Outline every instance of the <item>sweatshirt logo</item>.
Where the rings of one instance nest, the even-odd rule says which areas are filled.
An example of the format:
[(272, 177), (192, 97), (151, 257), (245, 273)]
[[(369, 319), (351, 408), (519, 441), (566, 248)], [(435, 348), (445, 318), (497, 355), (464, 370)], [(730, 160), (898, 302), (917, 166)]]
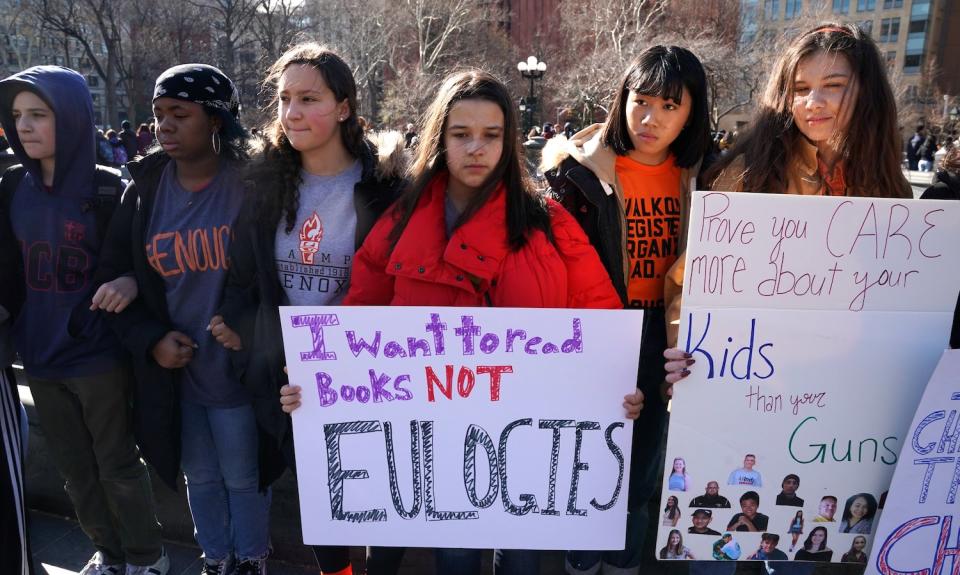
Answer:
[(70, 243), (79, 243), (83, 241), (85, 236), (85, 225), (71, 220), (66, 220), (64, 224), (64, 241)]
[(303, 264), (314, 264), (314, 259), (315, 255), (319, 250), (319, 245), (322, 240), (324, 231), (322, 222), (315, 211), (312, 216), (305, 221), (302, 226), (300, 232), (300, 245), (301, 259)]

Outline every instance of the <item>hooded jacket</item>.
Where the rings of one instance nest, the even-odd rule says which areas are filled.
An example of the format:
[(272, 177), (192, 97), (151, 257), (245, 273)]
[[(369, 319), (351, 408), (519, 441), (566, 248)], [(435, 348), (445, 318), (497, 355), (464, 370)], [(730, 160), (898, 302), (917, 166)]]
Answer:
[[(549, 183), (552, 192), (580, 223), (598, 253), (623, 304), (627, 304), (627, 289), (629, 274), (629, 256), (627, 251), (626, 220), (624, 209), (624, 193), (616, 173), (616, 153), (602, 142), (602, 124), (594, 124), (573, 135), (569, 140), (558, 137), (551, 139), (544, 150), (541, 168)], [(667, 346), (667, 327), (663, 308), (644, 309), (643, 331), (638, 385), (648, 402), (661, 397), (660, 388), (665, 376), (662, 353)], [(695, 166), (681, 169), (680, 220), (679, 248), (681, 252), (685, 249), (691, 192), (695, 187), (700, 165), (699, 161)], [(670, 301), (665, 298), (665, 306), (670, 307)]]
[[(282, 369), (286, 365), (278, 307), (289, 303), (278, 277), (275, 259), (275, 245), (278, 222), (267, 222), (258, 215), (258, 202), (247, 199), (235, 227), (235, 237), (230, 248), (231, 266), (220, 310), (226, 324), (240, 336), (244, 348), (231, 354), (237, 374), (251, 395), (258, 423), (271, 437), (274, 447), (279, 447), (288, 465), (295, 464), (290, 417), (281, 410), (278, 390), (289, 381)], [(361, 178), (354, 188), (354, 204), (357, 216), (355, 247), (359, 248), (378, 218), (396, 198), (405, 184), (402, 176), (405, 160), (403, 135), (395, 132), (371, 134), (359, 159), (361, 163)], [(251, 191), (257, 194), (270, 193), (263, 188), (268, 182), (250, 181)], [(264, 161), (259, 156), (252, 161)]]
[[(97, 227), (97, 206), (95, 132), (92, 100), (83, 77), (72, 70), (55, 66), (37, 66), (0, 81), (0, 120), (13, 151), (24, 167), (25, 173), (10, 198), (3, 198), (0, 205), (9, 205), (9, 213), (1, 214), (6, 220), (0, 227), (8, 226), (18, 246), (10, 252), (9, 237), (1, 238), (7, 245), (0, 246), (5, 281), (22, 282), (25, 287), (22, 308), (15, 321), (13, 336), (27, 372), (36, 377), (51, 379), (95, 375), (116, 368), (122, 352), (99, 315), (86, 309), (94, 291), (93, 272), (97, 265), (101, 241)], [(17, 94), (26, 90), (38, 95), (52, 110), (55, 118), (55, 171), (52, 186), (44, 186), (40, 161), (29, 158), (20, 139), (12, 113), (12, 105)], [(72, 313), (75, 329), (73, 336), (67, 331)]]

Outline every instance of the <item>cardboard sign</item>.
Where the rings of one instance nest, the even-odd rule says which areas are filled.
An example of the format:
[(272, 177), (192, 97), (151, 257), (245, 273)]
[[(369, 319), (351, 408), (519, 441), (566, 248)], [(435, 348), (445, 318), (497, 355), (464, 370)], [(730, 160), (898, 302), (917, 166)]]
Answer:
[[(870, 547), (880, 495), (886, 491), (922, 390), (948, 338), (960, 277), (960, 203), (926, 201), (697, 192), (692, 203), (679, 346), (694, 356), (691, 375), (675, 387), (663, 485), (662, 522), (657, 548), (666, 557), (683, 555), (667, 542), (675, 529), (690, 555), (703, 559), (843, 561), (859, 534)], [(735, 543), (743, 551), (735, 558), (721, 550)]]
[(302, 406), (292, 414), (304, 539), (307, 544), (486, 548), (575, 549), (620, 549), (624, 540), (632, 425), (624, 418), (623, 397), (635, 389), (642, 323), (642, 312), (602, 310), (392, 307), (388, 308), (339, 307), (335, 308), (286, 307), (280, 309), (290, 380), (303, 388)]
[(960, 460), (957, 456), (960, 427), (958, 412), (960, 405), (960, 350), (951, 350), (944, 353), (924, 393), (905, 439), (876, 535), (867, 571), (887, 575), (899, 575), (909, 573), (924, 575), (937, 575), (957, 572), (960, 567), (960, 544), (958, 540), (958, 518), (957, 491), (960, 484)]

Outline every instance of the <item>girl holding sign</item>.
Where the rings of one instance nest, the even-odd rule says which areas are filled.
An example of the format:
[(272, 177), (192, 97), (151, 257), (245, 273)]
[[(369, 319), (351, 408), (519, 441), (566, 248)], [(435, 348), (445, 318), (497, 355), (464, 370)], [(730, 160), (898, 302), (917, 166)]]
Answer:
[[(695, 54), (678, 46), (653, 46), (637, 56), (616, 86), (611, 112), (606, 122), (590, 126), (568, 139), (553, 138), (544, 150), (543, 169), (552, 191), (586, 231), (617, 291), (624, 307), (644, 309), (644, 322), (637, 388), (644, 407), (633, 427), (626, 548), (617, 552), (575, 551), (568, 554), (568, 573), (592, 573), (604, 563), (608, 568), (635, 569), (640, 565), (647, 523), (649, 502), (662, 478), (660, 449), (666, 418), (666, 402), (660, 391), (664, 378), (661, 355), (667, 346), (667, 325), (665, 321), (664, 275), (680, 254), (686, 238), (687, 207), (702, 160), (710, 148), (706, 74)], [(676, 463), (667, 488), (684, 491), (690, 487), (687, 475)]]
[[(816, 27), (797, 37), (780, 57), (771, 74), (749, 132), (740, 139), (730, 154), (724, 157), (705, 174), (713, 190), (814, 195), (901, 198), (912, 198), (912, 189), (902, 174), (900, 142), (895, 101), (883, 58), (869, 35), (854, 23), (844, 25), (828, 23)], [(669, 307), (668, 318), (678, 320), (680, 312), (680, 297), (682, 288), (685, 260), (682, 256), (668, 273), (665, 290)], [(693, 359), (681, 350), (673, 348), (665, 351), (668, 386), (688, 375)], [(676, 343), (675, 326), (670, 341)]]
[[(410, 185), (389, 212), (376, 223), (354, 260), (353, 277), (345, 305), (389, 305), (589, 308), (616, 309), (622, 305), (596, 253), (576, 221), (559, 205), (538, 195), (527, 180), (518, 149), (516, 112), (508, 90), (500, 81), (483, 71), (470, 70), (447, 77), (425, 114), (412, 166)], [(436, 549), (437, 573), (479, 574), (482, 549)], [(539, 552), (527, 550), (502, 550), (496, 556), (497, 574), (527, 574), (539, 571)], [(404, 549), (373, 549), (376, 573), (396, 573)], [(299, 405), (299, 386), (282, 389), (285, 410), (291, 411)]]
[[(295, 470), (292, 429), (277, 400), (280, 388), (287, 383), (278, 305), (339, 305), (350, 285), (350, 265), (355, 252), (381, 213), (392, 203), (403, 181), (400, 175), (404, 142), (401, 134), (367, 138), (358, 121), (356, 84), (349, 65), (334, 52), (313, 42), (289, 48), (272, 66), (264, 84), (274, 92), (276, 114), (265, 130), (248, 174), (250, 193), (239, 218), (235, 240), (230, 251), (231, 267), (221, 310), (224, 320), (215, 333), (221, 343), (237, 351), (233, 357), (253, 398), (259, 423), (279, 446), (288, 465)], [(313, 547), (321, 572), (345, 575), (352, 573), (348, 547)]]

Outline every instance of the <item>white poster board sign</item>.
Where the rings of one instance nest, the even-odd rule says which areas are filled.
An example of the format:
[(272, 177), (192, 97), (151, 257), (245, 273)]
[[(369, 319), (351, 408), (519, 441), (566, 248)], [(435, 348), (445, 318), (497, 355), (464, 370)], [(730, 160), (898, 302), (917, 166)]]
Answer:
[[(960, 279), (960, 203), (928, 201), (697, 192), (692, 204), (679, 346), (694, 356), (690, 376), (675, 388), (663, 484), (662, 523), (656, 548), (671, 556), (668, 540), (674, 529), (696, 559), (745, 560), (751, 559), (841, 561), (859, 534), (871, 540), (880, 495), (886, 491), (908, 427), (926, 381), (946, 343)], [(675, 500), (679, 512), (666, 509)]]
[(601, 310), (391, 307), (285, 307), (280, 309), (290, 380), (303, 388), (302, 407), (292, 414), (304, 540), (307, 544), (488, 548), (566, 549), (620, 549), (624, 540), (632, 425), (624, 418), (623, 396), (635, 390), (643, 312)]
[(960, 526), (955, 521), (958, 513), (957, 492), (960, 481), (960, 464), (957, 457), (960, 422), (958, 411), (960, 404), (960, 350), (947, 350), (943, 355), (924, 393), (904, 442), (876, 534), (867, 572), (894, 575), (921, 573), (936, 575), (959, 572), (960, 557), (957, 533)]

